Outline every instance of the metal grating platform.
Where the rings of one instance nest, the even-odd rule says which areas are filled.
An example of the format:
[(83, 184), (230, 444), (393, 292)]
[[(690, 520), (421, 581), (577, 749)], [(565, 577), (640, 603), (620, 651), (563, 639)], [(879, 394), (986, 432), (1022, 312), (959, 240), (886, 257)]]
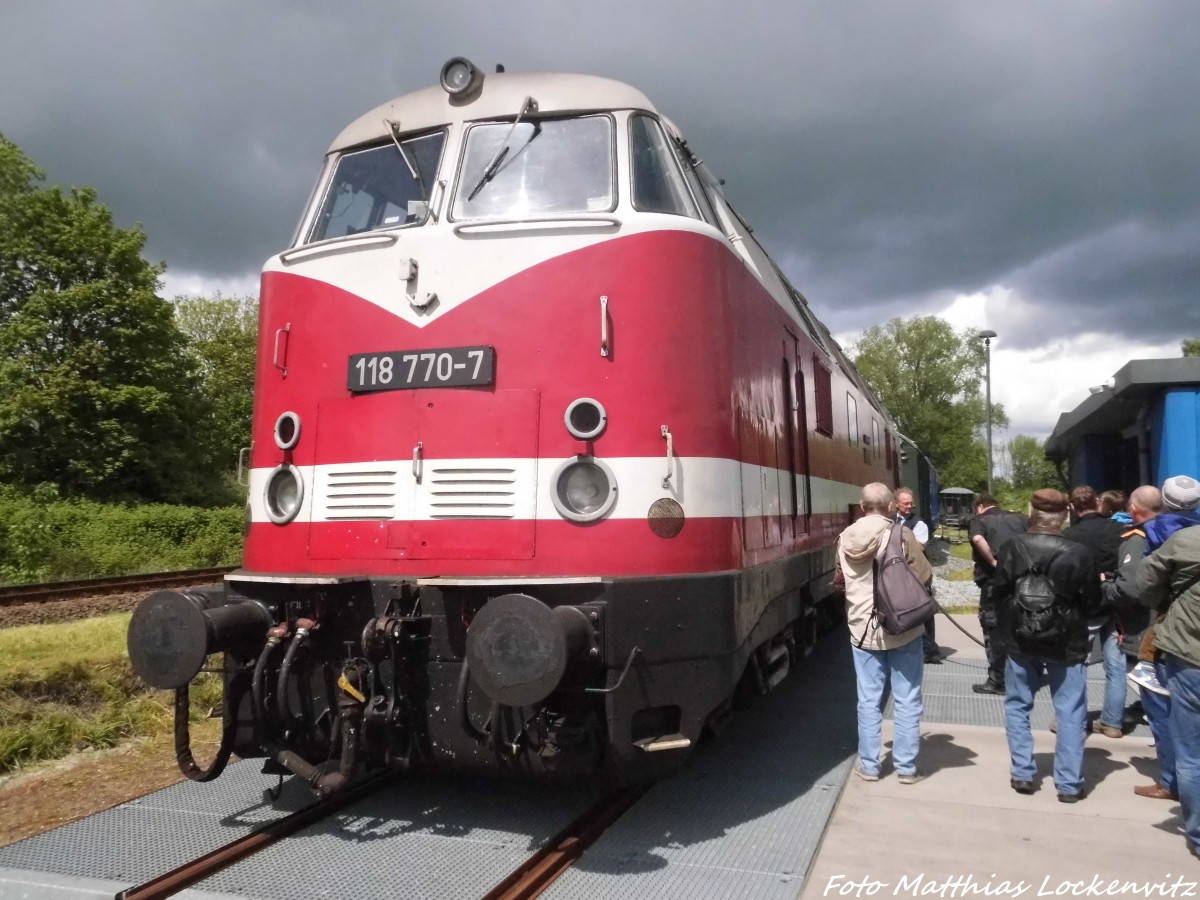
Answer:
[[(18, 896), (27, 897), (73, 896), (67, 886), (79, 889), (77, 896), (94, 896), (95, 882), (115, 886), (116, 891), (138, 884), (250, 832), (254, 827), (310, 805), (313, 798), (305, 784), (296, 781), (286, 783), (279, 800), (272, 804), (264, 800), (263, 791), (276, 785), (276, 778), (261, 775), (259, 763), (245, 762), (229, 767), (221, 778), (209, 784), (183, 782), (90, 817), (4, 847), (0, 847), (0, 897)], [(45, 883), (59, 885), (59, 893), (38, 893), (36, 873), (43, 873)], [(77, 884), (71, 879), (86, 879)]]
[(482, 896), (544, 843), (600, 798), (594, 790), (577, 786), (568, 788), (489, 779), (442, 776), (402, 780), (296, 835), (216, 875), (178, 896), (195, 900), (233, 897), (260, 900), (326, 900), (331, 897), (361, 900), (454, 900)]
[(703, 747), (681, 773), (655, 787), (544, 894), (553, 900), (609, 898), (713, 897), (796, 898), (849, 772), (856, 744), (856, 696), (849, 644), (843, 633), (825, 640), (778, 691), (738, 712), (732, 725), (712, 746)]

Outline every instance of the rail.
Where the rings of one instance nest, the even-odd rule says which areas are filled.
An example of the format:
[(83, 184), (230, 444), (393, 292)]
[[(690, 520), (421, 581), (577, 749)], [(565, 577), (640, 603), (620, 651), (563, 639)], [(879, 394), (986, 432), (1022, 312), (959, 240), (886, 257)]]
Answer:
[(114, 900), (159, 900), (173, 895), (211, 876), (233, 864), (331, 815), (381, 787), (393, 774), (388, 772), (368, 778), (330, 799), (316, 802), (305, 808), (265, 825), (238, 839), (140, 885), (129, 888), (116, 894)]
[(236, 567), (213, 568), (56, 582), (14, 585), (0, 587), (0, 607), (24, 603), (117, 593), (150, 590), (158, 588), (196, 584), (211, 580), (220, 580)]

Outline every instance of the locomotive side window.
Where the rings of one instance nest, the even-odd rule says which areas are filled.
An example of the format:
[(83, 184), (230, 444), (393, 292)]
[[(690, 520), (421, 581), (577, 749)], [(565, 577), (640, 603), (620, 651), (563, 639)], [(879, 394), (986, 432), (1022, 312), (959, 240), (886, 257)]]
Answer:
[(675, 156), (658, 122), (649, 116), (635, 114), (630, 121), (633, 195), (633, 205), (640, 211), (662, 213), (702, 218), (689, 191)]
[(429, 214), (429, 200), (445, 140), (443, 131), (364, 150), (348, 153), (338, 160), (331, 182), (314, 225), (310, 240), (315, 241), (355, 234), (368, 230), (424, 224)]
[(848, 442), (850, 446), (857, 447), (859, 443), (858, 426), (857, 407), (856, 400), (851, 394), (847, 393), (846, 402), (848, 430)]
[(830, 371), (819, 357), (814, 355), (814, 374), (816, 430), (832, 437), (833, 431), (833, 412), (831, 375)]
[(478, 124), (468, 131), (460, 178), (452, 211), (453, 219), (498, 218), (520, 218), (532, 215), (613, 211), (615, 207), (613, 124), (608, 116), (592, 116), (579, 118)]

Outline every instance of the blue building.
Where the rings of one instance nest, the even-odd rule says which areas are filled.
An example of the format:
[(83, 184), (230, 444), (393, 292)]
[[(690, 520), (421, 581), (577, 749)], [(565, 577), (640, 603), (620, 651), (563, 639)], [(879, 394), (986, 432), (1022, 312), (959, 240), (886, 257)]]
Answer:
[(1115, 374), (1109, 384), (1092, 389), (1093, 394), (1073, 410), (1061, 415), (1045, 446), (1046, 456), (1057, 463), (1071, 486), (1088, 483), (1098, 490), (1118, 488), (1127, 492), (1142, 484), (1160, 485), (1166, 478), (1183, 474), (1200, 480), (1200, 358), (1179, 358), (1130, 361)]

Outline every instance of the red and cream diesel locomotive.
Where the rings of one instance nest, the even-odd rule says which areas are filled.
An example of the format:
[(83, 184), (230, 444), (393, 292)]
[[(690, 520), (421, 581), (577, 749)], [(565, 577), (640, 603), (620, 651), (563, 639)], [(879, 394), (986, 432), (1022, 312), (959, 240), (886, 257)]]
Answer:
[[(245, 565), (213, 589), (157, 592), (137, 608), (128, 642), (135, 670), (152, 685), (177, 691), (177, 739), (184, 773), (201, 780), (217, 776), (230, 754), (267, 758), (267, 771), (297, 773), (328, 794), (363, 770), (382, 767), (467, 768), (548, 775), (641, 777), (677, 760), (729, 706), (740, 679), (765, 692), (813, 642), (832, 589), (833, 545), (867, 481), (897, 482), (898, 456), (888, 415), (799, 294), (773, 264), (677, 128), (639, 91), (615, 81), (583, 75), (485, 73), (460, 57), (444, 66), (439, 85), (391, 101), (353, 121), (334, 141), (293, 244), (264, 265)], [(186, 725), (187, 686), (214, 653), (224, 653), (224, 732), (218, 757), (204, 770), (191, 758)]]

